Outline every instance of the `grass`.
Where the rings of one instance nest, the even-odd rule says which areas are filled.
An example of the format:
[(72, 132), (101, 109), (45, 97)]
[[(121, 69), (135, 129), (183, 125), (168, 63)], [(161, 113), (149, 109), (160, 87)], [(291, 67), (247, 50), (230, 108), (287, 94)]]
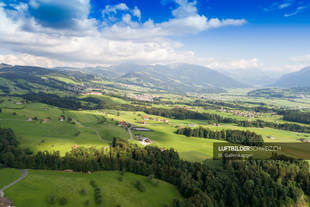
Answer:
[[(8, 101), (7, 99), (2, 103), (0, 105), (0, 109), (2, 106), (2, 113), (0, 113), (0, 127), (8, 128), (12, 128), (21, 144), (21, 147), (28, 147), (34, 151), (34, 152), (47, 150), (50, 151), (59, 150), (63, 156), (68, 151), (72, 149), (72, 146), (76, 144), (85, 147), (92, 147), (90, 146), (102, 147), (110, 144), (114, 136), (121, 137), (125, 139), (129, 138), (128, 132), (125, 130), (115, 125), (115, 121), (107, 120), (103, 123), (98, 122), (104, 118), (103, 114), (91, 113), (84, 111), (76, 111), (64, 110), (44, 104), (36, 103), (31, 103), (19, 105), (16, 104), (17, 100)], [(62, 114), (73, 119), (74, 124), (65, 121), (60, 123), (59, 118)], [(49, 122), (45, 123), (38, 121), (27, 121), (28, 117), (36, 117), (41, 120), (49, 118)], [(16, 112), (16, 116), (12, 114)], [(17, 109), (16, 107), (22, 107)]]
[[(181, 158), (191, 161), (202, 161), (206, 159), (212, 158), (213, 154), (213, 143), (218, 142), (225, 142), (223, 141), (194, 137), (187, 137), (182, 135), (178, 135), (174, 133), (178, 126), (187, 126), (191, 124), (197, 127), (200, 126), (210, 128), (213, 130), (232, 129), (245, 130), (249, 130), (257, 133), (263, 136), (265, 142), (295, 142), (300, 143), (296, 140), (300, 138), (305, 138), (309, 139), (309, 134), (303, 133), (299, 133), (288, 131), (276, 129), (268, 128), (258, 128), (250, 127), (252, 128), (239, 127), (232, 124), (223, 124), (219, 127), (208, 125), (206, 121), (192, 120), (179, 120), (169, 119), (169, 124), (160, 123), (156, 121), (147, 120), (147, 125), (138, 124), (144, 114), (143, 112), (126, 112), (124, 111), (120, 112), (120, 116), (116, 116), (116, 111), (107, 111), (108, 116), (116, 120), (125, 120), (136, 125), (148, 128), (154, 131), (150, 132), (134, 132), (134, 134), (144, 135), (143, 136), (148, 137), (153, 141), (153, 145), (163, 148), (174, 148), (180, 154)], [(163, 117), (154, 116), (148, 115), (151, 117), (162, 119)], [(269, 139), (268, 136), (272, 135), (276, 139)], [(138, 143), (137, 141), (133, 141), (134, 143)]]
[[(85, 173), (75, 173), (55, 171), (29, 170), (29, 173), (27, 177), (19, 183), (8, 189), (5, 193), (13, 201), (16, 206), (26, 206), (37, 207), (48, 206), (47, 201), (48, 195), (54, 194), (59, 198), (63, 196), (68, 200), (67, 207), (75, 207), (84, 206), (84, 201), (89, 200), (90, 202), (89, 207), (95, 207), (94, 198), (94, 191), (89, 183), (92, 179), (96, 182), (102, 193), (103, 199), (103, 206), (115, 206), (120, 205), (124, 207), (153, 207), (164, 206), (164, 204), (171, 205), (173, 199), (177, 198), (181, 199), (181, 197), (175, 186), (159, 180), (159, 185), (155, 187), (152, 183), (148, 182), (146, 177), (129, 173), (125, 173), (123, 176), (123, 181), (119, 181), (120, 173), (116, 171), (111, 171), (95, 172), (90, 175)], [(134, 183), (139, 179), (146, 188), (145, 192), (138, 191), (134, 186)], [(84, 196), (79, 193), (81, 189), (85, 189), (87, 193)], [(59, 206), (58, 204), (51, 206)]]
[[(116, 121), (126, 121), (135, 125), (149, 128), (153, 130), (152, 132), (134, 132), (134, 134), (147, 136), (153, 141), (153, 145), (163, 148), (174, 148), (180, 155), (182, 159), (193, 161), (202, 161), (213, 157), (213, 143), (219, 140), (182, 136), (174, 133), (179, 126), (199, 126), (211, 128), (214, 130), (229, 129), (250, 130), (262, 135), (266, 142), (298, 142), (297, 139), (302, 138), (310, 139), (310, 134), (298, 133), (282, 130), (267, 128), (249, 128), (239, 127), (232, 124), (223, 124), (219, 127), (209, 125), (207, 121), (199, 120), (181, 120), (169, 119), (169, 124), (156, 121), (148, 120), (146, 126), (139, 124), (144, 114), (143, 112), (137, 112), (119, 111), (119, 117), (116, 110), (107, 110), (75, 111), (62, 109), (44, 104), (36, 103), (21, 104), (21, 105), (16, 104), (19, 100), (15, 98), (3, 98), (4, 102), (0, 104), (3, 112), (0, 115), (0, 126), (14, 129), (22, 147), (30, 147), (34, 152), (47, 150), (50, 151), (58, 150), (63, 155), (75, 145), (86, 147), (90, 147), (94, 146), (98, 148), (109, 145), (114, 137), (119, 137), (125, 139), (129, 139), (128, 131), (116, 125), (112, 119)], [(38, 121), (25, 121), (29, 117), (35, 116), (41, 119), (50, 118), (49, 123), (41, 123)], [(58, 121), (61, 114), (72, 118), (75, 125), (66, 121), (62, 122)], [(163, 119), (163, 117), (148, 115), (150, 117)], [(132, 143), (136, 143), (142, 147), (139, 142), (135, 140), (131, 140)], [(268, 118), (269, 114), (264, 114), (264, 120)], [(105, 100), (109, 96), (100, 96)], [(268, 139), (271, 134), (275, 139)], [(103, 118), (107, 120), (102, 123)], [(18, 113), (13, 116), (13, 112)], [(272, 117), (274, 120), (279, 118)], [(214, 110), (213, 113), (219, 113)]]
[(17, 179), (21, 176), (22, 176), (22, 172), (20, 170), (16, 169), (7, 168), (4, 168), (0, 169), (0, 188), (1, 188), (9, 184)]

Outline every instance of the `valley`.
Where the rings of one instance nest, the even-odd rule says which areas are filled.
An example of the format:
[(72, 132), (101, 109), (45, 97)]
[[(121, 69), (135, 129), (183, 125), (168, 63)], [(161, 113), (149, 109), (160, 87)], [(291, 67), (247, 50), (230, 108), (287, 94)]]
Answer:
[[(95, 76), (87, 72), (63, 71), (51, 69), (25, 67), (15, 68), (9, 67), (1, 72), (0, 123), (1, 129), (12, 129), (16, 137), (18, 147), (22, 150), (25, 158), (20, 158), (13, 149), (13, 154), (3, 153), (2, 167), (14, 167), (21, 165), (19, 159), (27, 160), (22, 166), (38, 170), (29, 170), (29, 175), (19, 183), (5, 190), (5, 194), (18, 206), (30, 205), (41, 206), (49, 199), (60, 201), (64, 197), (69, 206), (80, 206), (87, 201), (89, 206), (96, 206), (91, 196), (80, 197), (78, 188), (85, 188), (87, 192), (91, 192), (90, 180), (95, 179), (102, 186), (103, 203), (108, 206), (160, 206), (176, 204), (188, 196), (177, 180), (171, 179), (162, 172), (158, 172), (158, 167), (144, 169), (150, 162), (147, 157), (141, 158), (125, 154), (132, 150), (132, 155), (141, 150), (143, 155), (148, 154), (159, 149), (163, 156), (172, 156), (176, 163), (198, 163), (210, 173), (215, 169), (221, 170), (221, 176), (226, 179), (225, 165), (220, 161), (213, 160), (213, 143), (234, 143), (234, 139), (245, 141), (245, 137), (264, 143), (297, 143), (310, 142), (310, 126), (306, 119), (296, 118), (296, 113), (300, 118), (310, 112), (310, 102), (306, 93), (304, 97), (278, 96), (269, 88), (264, 91), (257, 89), (225, 89), (218, 93), (199, 93), (195, 91), (184, 93), (164, 91), (151, 92), (147, 86), (109, 80), (103, 76)], [(149, 163), (136, 168), (127, 167), (123, 183), (117, 180), (123, 162), (136, 163), (144, 162)], [(135, 174), (155, 177), (162, 180), (157, 188), (149, 185), (146, 178)], [(140, 180), (147, 189), (144, 193), (135, 193), (135, 180)], [(11, 169), (1, 169), (0, 174), (10, 172), (12, 178), (20, 173)], [(208, 131), (213, 134), (206, 136), (196, 132), (195, 129)], [(56, 160), (53, 166), (48, 165), (49, 159)], [(16, 76), (20, 69), (26, 76)], [(154, 202), (159, 196), (161, 204)], [(168, 155), (164, 152), (175, 153), (178, 155)], [(1, 180), (3, 186), (9, 181), (3, 180)], [(279, 165), (286, 165), (287, 163), (279, 161)], [(128, 194), (126, 200), (120, 195)], [(74, 162), (85, 163), (77, 166)], [(170, 184), (177, 185), (178, 191)], [(221, 134), (233, 134), (226, 137)], [(137, 197), (140, 203), (134, 203)], [(191, 130), (188, 132), (180, 132), (183, 130)], [(213, 199), (218, 195), (204, 200)], [(91, 157), (97, 157), (95, 162)], [(95, 166), (94, 162), (101, 163)], [(244, 181), (238, 180), (235, 184)], [(301, 167), (300, 173), (305, 169)], [(282, 186), (287, 186), (283, 181)], [(76, 188), (74, 183), (79, 183)], [(300, 162), (296, 166), (302, 166)]]

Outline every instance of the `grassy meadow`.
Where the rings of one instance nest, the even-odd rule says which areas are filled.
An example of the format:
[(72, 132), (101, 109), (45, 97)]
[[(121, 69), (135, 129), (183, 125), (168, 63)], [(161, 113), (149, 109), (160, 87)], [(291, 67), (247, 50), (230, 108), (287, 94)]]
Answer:
[[(62, 196), (66, 198), (68, 202), (66, 206), (73, 207), (85, 206), (84, 203), (89, 199), (89, 207), (99, 206), (94, 203), (94, 191), (89, 182), (93, 179), (101, 189), (103, 200), (102, 206), (109, 206), (114, 207), (118, 206), (127, 207), (153, 207), (164, 206), (165, 204), (170, 205), (174, 199), (181, 199), (181, 197), (175, 186), (159, 180), (158, 186), (154, 185), (155, 181), (149, 182), (146, 177), (129, 173), (122, 175), (117, 171), (110, 171), (96, 172), (91, 174), (54, 171), (32, 170), (28, 170), (29, 173), (27, 177), (19, 183), (6, 190), (5, 195), (13, 199), (15, 206), (29, 206), (33, 207), (54, 206), (62, 206), (58, 204), (52, 205), (48, 205), (47, 200), (49, 195), (54, 194), (59, 200)], [(145, 192), (138, 191), (134, 185), (138, 179), (145, 187)], [(86, 191), (86, 195), (81, 195), (80, 191), (83, 189)], [(121, 182), (119, 177), (123, 177)]]
[[(35, 152), (47, 150), (50, 151), (58, 150), (63, 155), (75, 145), (86, 147), (94, 147), (98, 148), (109, 145), (114, 137), (119, 137), (127, 140), (129, 137), (128, 131), (116, 125), (115, 121), (125, 121), (135, 125), (148, 128), (152, 130), (151, 132), (141, 132), (133, 131), (133, 135), (142, 135), (150, 138), (153, 145), (163, 148), (173, 148), (179, 152), (181, 158), (191, 161), (202, 161), (213, 157), (213, 142), (224, 142), (218, 140), (190, 137), (175, 134), (176, 129), (181, 126), (199, 127), (197, 126), (212, 128), (213, 130), (230, 129), (249, 130), (261, 134), (266, 142), (297, 142), (297, 139), (303, 138), (310, 139), (309, 134), (300, 133), (268, 128), (249, 128), (239, 127), (232, 124), (223, 124), (220, 126), (209, 125), (207, 121), (195, 120), (182, 120), (168, 119), (170, 123), (165, 123), (148, 119), (146, 126), (140, 123), (145, 113), (141, 112), (118, 111), (112, 110), (104, 110), (78, 111), (66, 110), (40, 103), (24, 103), (20, 104), (21, 100), (17, 98), (4, 98), (0, 106), (2, 113), (0, 113), (0, 126), (13, 129), (17, 136), (20, 142), (22, 147), (28, 147)], [(234, 117), (230, 114), (213, 111), (207, 111), (205, 112), (217, 113), (223, 116)], [(264, 113), (264, 120), (272, 121), (270, 115)], [(128, 103), (128, 102), (118, 98), (112, 100), (119, 103)], [(67, 120), (61, 122), (59, 119), (61, 115), (65, 116)], [(147, 115), (151, 118), (164, 119), (164, 117)], [(37, 117), (38, 120), (27, 121), (29, 117)], [(142, 146), (137, 140), (130, 140), (130, 142), (135, 143), (142, 147)], [(107, 98), (106, 94), (100, 98)], [(268, 139), (271, 135), (275, 139)], [(197, 108), (202, 112), (206, 110)], [(240, 116), (239, 119), (245, 119)], [(272, 119), (280, 119), (278, 117)], [(71, 121), (67, 121), (70, 117)]]
[(9, 184), (20, 177), (21, 175), (22, 177), (22, 171), (17, 169), (7, 168), (2, 168), (4, 169), (0, 169), (0, 188), (1, 188)]

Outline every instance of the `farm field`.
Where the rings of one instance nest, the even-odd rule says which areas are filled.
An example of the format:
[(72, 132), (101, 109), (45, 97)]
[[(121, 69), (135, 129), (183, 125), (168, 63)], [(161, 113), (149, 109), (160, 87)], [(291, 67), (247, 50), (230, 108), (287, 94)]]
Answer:
[[(108, 120), (98, 123), (102, 117), (78, 111), (61, 110), (56, 107), (37, 103), (23, 104), (23, 108), (12, 101), (8, 102), (6, 101), (0, 105), (1, 106), (8, 106), (2, 109), (2, 113), (0, 113), (0, 126), (6, 128), (12, 128), (16, 134), (22, 146), (27, 147), (36, 152), (46, 150), (51, 151), (58, 150), (63, 154), (72, 149), (72, 146), (77, 145), (85, 147), (102, 147), (110, 144), (114, 136), (126, 138), (129, 136), (127, 131), (115, 125), (115, 123)], [(63, 115), (69, 117), (73, 120), (71, 122), (58, 120)], [(17, 106), (21, 107), (18, 109), (14, 108)], [(28, 120), (30, 116), (32, 119)]]
[[(168, 205), (172, 204), (173, 199), (182, 199), (176, 188), (172, 185), (158, 180), (158, 186), (155, 186), (155, 179), (151, 182), (148, 181), (146, 177), (125, 172), (123, 176), (117, 171), (106, 171), (96, 172), (91, 174), (54, 171), (32, 170), (28, 170), (28, 176), (23, 180), (5, 191), (5, 195), (11, 198), (16, 206), (30, 206), (34, 207), (51, 206), (62, 206), (58, 204), (52, 205), (48, 205), (47, 200), (49, 195), (53, 194), (59, 199), (63, 197), (67, 198), (67, 207), (74, 207), (85, 206), (84, 204), (88, 199), (89, 205), (87, 206), (93, 207), (97, 206), (94, 201), (94, 190), (90, 184), (90, 180), (94, 180), (101, 189), (103, 200), (102, 205), (114, 207), (118, 206), (135, 207), (154, 207)], [(135, 183), (138, 179), (145, 187), (145, 192), (141, 192), (135, 187)], [(82, 196), (80, 192), (83, 188), (86, 193)], [(118, 177), (123, 177), (121, 182)]]
[[(142, 135), (151, 139), (153, 146), (157, 146), (161, 148), (172, 148), (179, 152), (181, 158), (191, 161), (202, 161), (213, 157), (213, 142), (225, 142), (218, 140), (183, 136), (175, 133), (178, 127), (183, 126), (199, 127), (200, 126), (216, 130), (228, 129), (249, 130), (257, 133), (263, 136), (265, 142), (298, 142), (297, 139), (304, 138), (310, 140), (308, 134), (269, 128), (252, 128), (239, 127), (232, 124), (222, 124), (219, 126), (210, 125), (207, 121), (199, 120), (185, 120), (167, 119), (169, 123), (163, 123), (158, 121), (148, 120), (146, 125), (140, 123), (143, 116), (148, 116), (161, 120), (165, 117), (147, 115), (142, 112), (119, 111), (113, 110), (87, 110), (77, 111), (62, 109), (44, 104), (38, 103), (33, 103), (15, 104), (20, 101), (17, 99), (6, 100), (0, 104), (3, 109), (0, 115), (0, 126), (7, 128), (12, 128), (20, 141), (22, 147), (27, 147), (35, 152), (40, 151), (59, 151), (62, 155), (71, 150), (73, 146), (77, 145), (81, 147), (93, 147), (100, 148), (109, 145), (112, 141), (113, 137), (119, 137), (128, 141), (129, 135), (127, 129), (117, 126), (116, 121), (125, 121), (134, 125), (151, 129), (151, 132), (132, 132), (136, 135)], [(59, 118), (62, 114), (66, 118), (70, 117), (71, 121), (60, 121)], [(27, 121), (28, 117), (37, 117), (38, 120)], [(129, 141), (143, 147), (140, 143), (134, 139)], [(275, 139), (268, 139), (270, 135)], [(119, 103), (123, 99), (117, 99)], [(44, 122), (45, 118), (49, 120)]]

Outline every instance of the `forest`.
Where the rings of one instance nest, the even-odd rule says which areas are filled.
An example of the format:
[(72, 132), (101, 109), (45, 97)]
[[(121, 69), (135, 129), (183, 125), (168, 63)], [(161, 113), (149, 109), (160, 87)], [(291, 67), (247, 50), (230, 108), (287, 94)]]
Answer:
[(174, 207), (222, 207), (226, 206), (237, 207), (241, 206), (246, 207), (256, 207), (260, 206), (267, 207), (290, 206), (302, 201), (304, 194), (310, 195), (310, 184), (309, 167), (307, 162), (296, 160), (253, 160), (247, 161), (225, 160), (216, 162), (221, 162), (218, 168), (213, 168), (206, 163), (190, 162), (181, 160), (177, 152), (172, 149), (163, 150), (159, 148), (149, 146), (141, 148), (115, 137), (109, 149), (81, 148), (74, 149), (62, 157), (58, 151), (50, 152), (45, 151), (34, 154), (25, 149), (20, 149), (14, 133), (11, 129), (0, 129), (0, 162), (2, 166), (9, 167), (35, 169), (62, 170), (69, 169), (82, 172), (104, 170), (115, 170), (126, 171), (142, 175), (152, 175), (156, 178), (163, 180), (175, 185), (186, 200), (174, 202)]
[(297, 122), (299, 123), (310, 124), (310, 112), (303, 112), (295, 110), (290, 110), (292, 111), (287, 111), (283, 112), (283, 119), (287, 121)]
[(186, 127), (188, 128), (179, 128), (176, 132), (177, 134), (181, 134), (190, 137), (200, 137), (212, 139), (224, 140), (228, 142), (246, 145), (260, 145), (264, 143), (262, 136), (255, 133), (254, 132), (237, 130), (228, 130), (214, 131), (207, 128), (200, 127), (198, 128), (192, 128)]

